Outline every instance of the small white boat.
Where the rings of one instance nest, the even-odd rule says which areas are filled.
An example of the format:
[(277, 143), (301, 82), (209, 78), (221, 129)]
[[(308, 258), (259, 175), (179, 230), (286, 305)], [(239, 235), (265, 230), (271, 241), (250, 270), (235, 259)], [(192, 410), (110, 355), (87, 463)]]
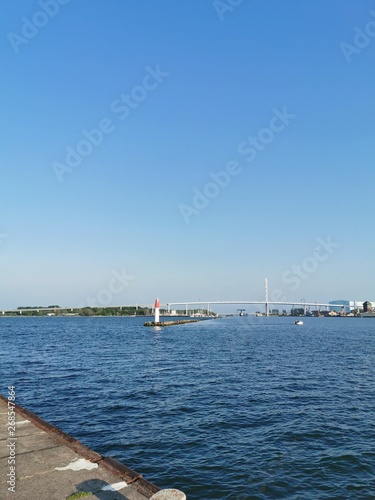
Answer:
[(303, 321), (299, 320), (298, 320), (293, 323), (296, 325), (303, 325)]

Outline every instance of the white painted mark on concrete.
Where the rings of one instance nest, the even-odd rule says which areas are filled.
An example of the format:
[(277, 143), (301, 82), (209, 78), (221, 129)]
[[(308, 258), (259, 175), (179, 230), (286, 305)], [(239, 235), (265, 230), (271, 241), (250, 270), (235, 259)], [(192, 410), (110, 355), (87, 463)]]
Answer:
[(102, 491), (118, 491), (128, 486), (128, 484), (124, 481), (122, 482), (120, 482), (109, 485), (107, 485), (102, 488)]
[(77, 471), (85, 469), (87, 470), (91, 470), (99, 467), (97, 463), (93, 463), (85, 459), (82, 458), (80, 459), (75, 460), (66, 466), (64, 467), (56, 467), (55, 470), (61, 471), (66, 470), (70, 470)]
[(150, 499), (151, 500), (186, 500), (186, 495), (182, 492), (180, 490), (174, 489), (163, 489), (153, 495)]
[(22, 421), (18, 421), (17, 420), (16, 425), (23, 425), (31, 422), (28, 420), (20, 420)]

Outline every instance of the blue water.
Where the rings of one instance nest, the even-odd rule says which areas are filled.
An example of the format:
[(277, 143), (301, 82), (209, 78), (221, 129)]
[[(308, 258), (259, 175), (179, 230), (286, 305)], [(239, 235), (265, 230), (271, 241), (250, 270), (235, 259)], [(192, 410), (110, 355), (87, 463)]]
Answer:
[(304, 326), (294, 326), (292, 318), (272, 318), (236, 317), (220, 320), (213, 320), (161, 329), (143, 327), (142, 318), (0, 318), (0, 392), (6, 395), (7, 385), (16, 385), (17, 402), (102, 454), (114, 457), (142, 474), (160, 487), (176, 487), (186, 492), (189, 500), (231, 499), (235, 500), (283, 498), (294, 499), (375, 499), (375, 319), (337, 318), (304, 318)]

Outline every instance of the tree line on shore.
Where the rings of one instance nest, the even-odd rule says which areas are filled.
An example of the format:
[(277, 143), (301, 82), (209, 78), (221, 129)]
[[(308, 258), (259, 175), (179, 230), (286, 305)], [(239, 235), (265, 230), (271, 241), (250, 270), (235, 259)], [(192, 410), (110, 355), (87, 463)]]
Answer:
[[(51, 306), (19, 306), (16, 311), (4, 311), (4, 316), (86, 316), (149, 316), (153, 314), (153, 310), (151, 308), (138, 306), (120, 307), (94, 307), (72, 308), (62, 308), (56, 304)], [(168, 314), (167, 309), (160, 309), (160, 315)], [(176, 311), (176, 315), (185, 315), (185, 311)]]

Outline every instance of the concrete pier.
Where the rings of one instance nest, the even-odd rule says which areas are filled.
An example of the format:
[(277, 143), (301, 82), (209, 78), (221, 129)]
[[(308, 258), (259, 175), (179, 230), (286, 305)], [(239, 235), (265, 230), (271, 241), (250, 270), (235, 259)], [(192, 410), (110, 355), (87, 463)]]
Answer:
[(41, 419), (31, 412), (17, 405), (0, 394), (0, 498), (6, 500), (71, 500), (82, 499), (118, 500), (179, 499), (183, 500), (187, 497), (180, 491), (171, 489), (162, 490), (146, 480), (141, 475), (112, 458), (103, 456), (88, 448), (72, 437), (56, 427)]
[(152, 326), (170, 326), (189, 323), (196, 322), (200, 321), (191, 319), (189, 320), (182, 320), (155, 322), (156, 321), (150, 322), (145, 322), (144, 325), (149, 327)]

